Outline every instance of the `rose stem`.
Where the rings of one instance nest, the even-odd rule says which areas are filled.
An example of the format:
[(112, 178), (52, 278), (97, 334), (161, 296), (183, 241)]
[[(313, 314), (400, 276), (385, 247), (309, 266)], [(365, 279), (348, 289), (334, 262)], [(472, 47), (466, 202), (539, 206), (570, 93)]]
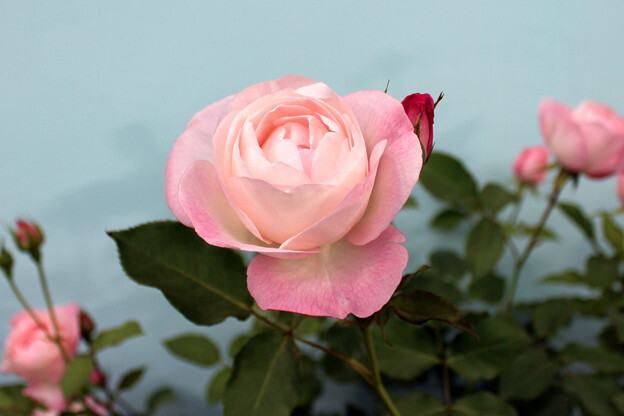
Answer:
[(519, 258), (515, 261), (510, 290), (506, 302), (506, 306), (508, 309), (512, 306), (519, 279), (520, 273), (532, 250), (534, 248), (550, 214), (551, 213), (564, 186), (570, 176), (570, 173), (564, 169), (561, 169), (556, 179), (555, 179), (548, 203), (536, 227), (534, 228), (529, 240), (522, 253)]
[(34, 312), (32, 308), (27, 301), (17, 286), (12, 278), (8, 280), (11, 288), (14, 294), (24, 309), (35, 323), (46, 336), (50, 341), (55, 342), (53, 337), (45, 326), (40, 320)]
[(388, 394), (382, 382), (377, 356), (373, 341), (372, 332), (369, 326), (364, 326), (362, 329), (366, 346), (370, 360), (372, 374), (373, 376), (373, 386), (381, 399), (392, 416), (401, 416), (399, 411)]
[(45, 300), (47, 306), (54, 331), (54, 340), (58, 347), (62, 355), (65, 362), (69, 362), (69, 357), (62, 344), (61, 340), (60, 331), (53, 304), (49, 289), (45, 272), (40, 255), (35, 257), (33, 257), (36, 264)]

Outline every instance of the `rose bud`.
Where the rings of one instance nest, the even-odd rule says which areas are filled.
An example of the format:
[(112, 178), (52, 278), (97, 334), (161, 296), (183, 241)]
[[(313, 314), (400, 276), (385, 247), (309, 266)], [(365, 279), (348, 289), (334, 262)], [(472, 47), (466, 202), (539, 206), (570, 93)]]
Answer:
[(413, 93), (404, 98), (402, 104), (407, 115), (414, 127), (414, 131), (417, 135), (422, 145), (425, 160), (428, 158), (433, 148), (433, 135), (434, 113), (435, 104), (433, 98), (428, 94)]
[(8, 279), (12, 279), (12, 274), (13, 260), (12, 255), (8, 252), (3, 244), (0, 250), (0, 267), (3, 271)]
[(102, 372), (98, 370), (93, 370), (89, 376), (89, 380), (93, 383), (98, 386), (102, 386), (105, 385), (106, 381), (106, 375)]
[(22, 219), (18, 219), (16, 222), (16, 228), (12, 232), (16, 245), (20, 250), (32, 253), (38, 252), (40, 247), (44, 240), (44, 236), (40, 228), (36, 223)]
[(82, 310), (81, 309), (79, 317), (81, 334), (84, 339), (90, 339), (91, 335), (95, 328), (95, 324), (89, 314)]
[(533, 185), (537, 185), (545, 179), (546, 175), (546, 171), (548, 164), (549, 153), (547, 148), (543, 146), (534, 146), (525, 149), (518, 155), (514, 163), (513, 168), (516, 178), (522, 183)]
[(622, 172), (617, 175), (617, 193), (621, 203), (621, 206), (624, 207), (624, 172)]
[(601, 178), (611, 175), (624, 168), (624, 118), (618, 115), (608, 106), (593, 102), (584, 102), (572, 110), (565, 105), (547, 97), (541, 101), (539, 108), (539, 119), (541, 132), (545, 141), (552, 151), (560, 165), (572, 172), (583, 173), (592, 178)]

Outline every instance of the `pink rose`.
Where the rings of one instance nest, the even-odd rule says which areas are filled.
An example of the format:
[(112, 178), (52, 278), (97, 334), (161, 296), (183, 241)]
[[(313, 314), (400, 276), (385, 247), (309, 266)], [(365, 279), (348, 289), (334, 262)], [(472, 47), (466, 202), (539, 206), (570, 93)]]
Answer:
[(620, 200), (622, 206), (624, 207), (624, 173), (620, 172), (617, 176), (617, 193)]
[(533, 146), (525, 149), (519, 154), (515, 160), (513, 167), (515, 175), (520, 182), (536, 185), (542, 183), (546, 176), (546, 171), (548, 164), (549, 153), (547, 148), (543, 146)]
[[(28, 385), (23, 393), (53, 409), (58, 409), (64, 407), (64, 401), (58, 385), (66, 368), (66, 364), (58, 347), (33, 320), (25, 310), (15, 315), (11, 320), (11, 330), (5, 344), (3, 360), (0, 370), (4, 372), (13, 372), (27, 381)], [(75, 355), (80, 336), (78, 319), (80, 308), (74, 304), (55, 307), (54, 311), (58, 322), (62, 346), (70, 358)], [(33, 312), (49, 334), (53, 334), (53, 328), (49, 314), (47, 310), (34, 310)]]
[(404, 109), (410, 120), (422, 144), (425, 154), (425, 159), (429, 156), (433, 148), (433, 135), (434, 113), (435, 104), (433, 98), (428, 94), (415, 93), (405, 97), (402, 103)]
[(350, 313), (365, 318), (380, 309), (389, 299), (399, 283), (408, 258), (404, 236), (390, 224), (405, 202), (418, 179), (422, 164), (420, 144), (400, 102), (378, 90), (359, 91), (341, 98), (323, 83), (297, 76), (287, 76), (277, 80), (257, 84), (207, 107), (194, 116), (170, 152), (166, 172), (166, 196), (169, 207), (182, 223), (193, 228), (206, 242), (218, 246), (258, 252), (247, 270), (249, 291), (261, 308), (340, 318)]
[(563, 104), (547, 98), (542, 100), (539, 107), (539, 116), (541, 132), (546, 142), (561, 165), (570, 171), (583, 173), (594, 178), (599, 178), (611, 175), (624, 167), (624, 118), (620, 117), (609, 107), (599, 103), (585, 102), (572, 110)]

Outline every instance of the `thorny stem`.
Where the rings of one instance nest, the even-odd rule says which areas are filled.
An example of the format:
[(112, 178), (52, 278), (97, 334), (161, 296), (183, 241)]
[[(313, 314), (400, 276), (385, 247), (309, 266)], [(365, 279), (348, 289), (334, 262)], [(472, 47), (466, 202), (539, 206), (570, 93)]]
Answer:
[(373, 386), (384, 404), (392, 416), (402, 416), (387, 392), (381, 379), (378, 361), (371, 330), (369, 326), (362, 327), (362, 329), (368, 354), (370, 359), (371, 369), (373, 377)]
[(541, 217), (533, 231), (528, 242), (519, 258), (515, 261), (514, 267), (509, 295), (506, 301), (506, 306), (508, 309), (512, 306), (519, 279), (520, 273), (532, 250), (535, 246), (550, 214), (551, 213), (564, 186), (570, 176), (569, 172), (563, 169), (562, 169), (555, 180), (553, 186), (547, 205)]
[(57, 345), (62, 355), (65, 362), (69, 362), (69, 357), (62, 344), (61, 335), (52, 300), (44, 268), (40, 257), (34, 258), (37, 268), (42, 289), (54, 331), (53, 336), (54, 341)]
[(373, 382), (371, 372), (367, 368), (357, 361), (346, 356), (336, 351), (315, 342), (306, 339), (294, 333), (291, 328), (285, 328), (267, 318), (250, 307), (248, 311), (259, 320), (276, 329), (284, 333), (288, 336), (302, 343), (322, 351), (348, 364), (365, 379), (366, 382), (372, 385)]

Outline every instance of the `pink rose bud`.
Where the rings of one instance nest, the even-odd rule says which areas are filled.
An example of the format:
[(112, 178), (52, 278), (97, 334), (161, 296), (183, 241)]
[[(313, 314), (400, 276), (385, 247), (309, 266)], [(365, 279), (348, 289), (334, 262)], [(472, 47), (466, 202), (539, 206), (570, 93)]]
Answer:
[(81, 309), (79, 317), (81, 333), (82, 337), (86, 339), (90, 339), (91, 335), (95, 328), (95, 325), (90, 315)]
[(13, 233), (16, 244), (20, 250), (31, 252), (37, 251), (44, 240), (43, 234), (39, 226), (36, 223), (21, 219), (16, 220), (16, 227)]
[(610, 107), (599, 103), (591, 102), (584, 102), (572, 110), (565, 105), (549, 98), (545, 98), (541, 102), (539, 108), (539, 119), (541, 131), (545, 141), (552, 151), (560, 165), (572, 172), (582, 173), (594, 178), (601, 178), (611, 175), (624, 168), (624, 118), (615, 113)]
[(549, 153), (547, 148), (543, 146), (535, 146), (524, 149), (517, 157), (513, 166), (514, 172), (518, 180), (523, 183), (536, 185), (542, 182), (546, 176), (546, 171), (548, 164)]
[(620, 172), (617, 177), (617, 190), (618, 196), (621, 202), (622, 207), (624, 207), (624, 172)]
[(435, 106), (433, 98), (428, 94), (413, 93), (404, 98), (402, 104), (407, 115), (414, 127), (414, 131), (421, 142), (425, 155), (426, 160), (431, 153), (433, 146), (433, 136), (434, 108)]

